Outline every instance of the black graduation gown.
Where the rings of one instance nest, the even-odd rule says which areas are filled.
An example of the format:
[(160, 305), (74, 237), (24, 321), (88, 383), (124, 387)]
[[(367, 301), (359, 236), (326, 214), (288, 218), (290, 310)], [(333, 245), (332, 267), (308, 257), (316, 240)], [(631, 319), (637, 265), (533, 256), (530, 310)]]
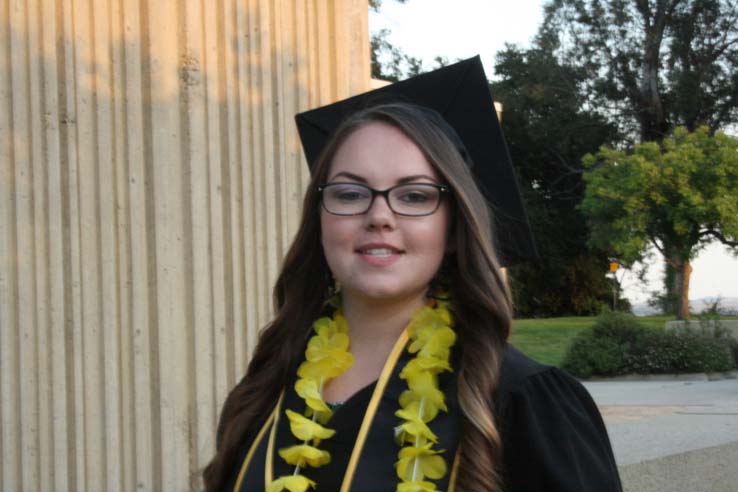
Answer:
[[(587, 391), (578, 381), (559, 369), (539, 364), (509, 345), (503, 357), (499, 386), (495, 396), (497, 420), (503, 443), (503, 471), (505, 492), (621, 492), (621, 485), (607, 433), (599, 412)], [(320, 468), (307, 467), (300, 472), (315, 481), (319, 492), (350, 492), (395, 491), (398, 481), (394, 466), (399, 448), (392, 436), (399, 419), (393, 414), (398, 408), (398, 397), (407, 385), (397, 376), (411, 356), (405, 349), (406, 338), (399, 340), (379, 379), (355, 394), (336, 411), (328, 426), (337, 431), (333, 437), (321, 443), (320, 448), (330, 452), (332, 462)], [(239, 462), (226, 491), (261, 492), (265, 487), (265, 479), (291, 474), (294, 468), (285, 463), (277, 453), (279, 449), (298, 443), (291, 434), (284, 409), (304, 412), (304, 405), (290, 384), (277, 408), (244, 443)], [(436, 483), (439, 491), (452, 491), (456, 471), (453, 466), (460, 433), (460, 414), (455, 373), (439, 376), (439, 386), (445, 392), (448, 413), (441, 412), (429, 425), (440, 441), (434, 448), (442, 450), (449, 472)]]

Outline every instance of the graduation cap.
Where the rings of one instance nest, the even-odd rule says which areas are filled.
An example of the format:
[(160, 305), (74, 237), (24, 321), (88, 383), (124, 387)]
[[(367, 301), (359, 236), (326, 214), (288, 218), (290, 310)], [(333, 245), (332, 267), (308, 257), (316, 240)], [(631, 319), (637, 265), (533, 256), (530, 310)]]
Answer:
[(347, 117), (358, 111), (382, 104), (393, 102), (411, 103), (427, 109), (441, 125), (470, 165), (480, 188), (494, 211), (496, 241), (503, 265), (508, 266), (519, 262), (538, 258), (537, 252), (507, 148), (496, 113), (480, 56), (472, 58), (390, 85), (296, 115), (298, 130), (308, 164), (312, 170), (321, 152), (333, 133)]

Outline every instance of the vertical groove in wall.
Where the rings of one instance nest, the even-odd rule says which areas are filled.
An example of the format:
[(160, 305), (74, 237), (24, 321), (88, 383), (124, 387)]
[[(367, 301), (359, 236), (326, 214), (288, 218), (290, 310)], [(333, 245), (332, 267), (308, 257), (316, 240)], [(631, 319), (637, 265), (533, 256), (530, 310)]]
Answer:
[[(273, 147), (271, 151), (274, 158), (274, 174), (272, 179), (275, 184), (274, 192), (275, 196), (274, 205), (276, 233), (272, 247), (276, 254), (274, 260), (278, 266), (287, 246), (287, 220), (281, 220), (287, 208), (287, 196), (289, 188), (286, 172), (287, 161), (286, 156), (285, 136), (286, 130), (285, 126), (284, 111), (285, 106), (292, 108), (293, 102), (287, 98), (284, 90), (286, 76), (283, 63), (290, 59), (292, 55), (291, 46), (285, 43), (284, 28), (283, 24), (284, 18), (292, 14), (281, 8), (272, 8), (270, 14), (270, 36), (269, 43), (271, 47), (271, 91), (273, 95), (273, 105), (269, 108), (272, 113), (274, 133)], [(272, 278), (276, 277), (277, 270), (275, 269)], [(290, 5), (286, 0), (282, 5)]]
[(76, 162), (76, 122), (74, 80), (74, 45), (73, 12), (70, 3), (65, 0), (57, 0), (57, 16), (59, 27), (57, 40), (59, 93), (60, 113), (59, 117), (60, 165), (61, 178), (63, 267), (64, 331), (65, 347), (62, 355), (65, 359), (64, 378), (68, 389), (66, 393), (66, 422), (61, 423), (66, 427), (68, 439), (66, 448), (68, 464), (69, 490), (85, 490), (84, 474), (83, 445), (84, 434), (80, 430), (84, 426), (81, 401), (82, 397), (79, 341), (81, 310), (78, 296), (80, 288), (79, 265), (76, 254), (79, 248), (77, 231), (78, 217)]
[(15, 164), (13, 116), (15, 112), (11, 74), (12, 65), (11, 38), (13, 31), (10, 15), (10, 0), (0, 0), (0, 162), (5, 164), (0, 166), (0, 438), (0, 468), (2, 477), (0, 481), (3, 490), (12, 490), (22, 487), (21, 455), (20, 410), (21, 401), (19, 376), (20, 372), (18, 348), (19, 344), (18, 293), (18, 266), (20, 262), (17, 247), (17, 238)]
[(48, 345), (46, 356), (50, 366), (50, 400), (49, 404), (50, 418), (51, 461), (49, 471), (53, 478), (50, 488), (54, 490), (64, 490), (69, 488), (68, 430), (65, 423), (68, 419), (68, 390), (65, 359), (66, 355), (64, 288), (64, 253), (61, 240), (63, 236), (62, 216), (64, 191), (61, 168), (59, 114), (57, 43), (58, 37), (57, 10), (53, 0), (42, 0), (39, 5), (40, 23), (46, 27), (41, 31), (43, 60), (42, 70), (44, 111), (44, 166), (47, 170), (47, 200), (46, 211), (48, 224), (46, 237), (48, 252), (47, 270), (48, 280), (47, 296), (48, 300)]
[(217, 111), (219, 162), (213, 162), (220, 179), (213, 190), (214, 199), (210, 200), (213, 213), (213, 236), (211, 240), (213, 289), (211, 296), (214, 307), (212, 329), (208, 330), (211, 336), (212, 351), (207, 362), (210, 370), (210, 390), (205, 399), (209, 414), (200, 420), (203, 429), (198, 450), (198, 462), (208, 462), (214, 446), (214, 436), (211, 430), (216, 424), (220, 401), (226, 395), (227, 369), (232, 360), (226, 353), (226, 336), (233, 331), (233, 296), (234, 280), (232, 220), (234, 187), (238, 186), (239, 181), (232, 178), (234, 169), (233, 144), (236, 140), (229, 124), (233, 110), (228, 103), (231, 98), (232, 86), (234, 78), (227, 61), (231, 50), (231, 46), (236, 43), (226, 17), (226, 0), (219, 0), (216, 4), (216, 21), (212, 35), (212, 58), (217, 59), (217, 93), (213, 93), (210, 103)]
[[(292, 87), (296, 112), (304, 111), (309, 108), (308, 90), (309, 82), (308, 70), (300, 70), (296, 68), (309, 66), (309, 41), (306, 28), (307, 16), (307, 3), (294, 0), (294, 23), (290, 31), (292, 35), (291, 44), (295, 52), (294, 56), (295, 64), (292, 71), (294, 79)], [(293, 178), (298, 187), (295, 191), (296, 195), (295, 200), (297, 204), (297, 208), (301, 213), (304, 190), (308, 183), (309, 175), (301, 149), (299, 138), (295, 127), (292, 139), (289, 143), (291, 152), (295, 155), (294, 160), (297, 164), (293, 172)], [(296, 231), (298, 226), (300, 216), (298, 212), (289, 216), (291, 231)], [(295, 126), (294, 115), (290, 121), (291, 125)]]
[(239, 114), (238, 83), (240, 66), (238, 62), (240, 39), (236, 4), (231, 0), (222, 0), (219, 4), (220, 60), (223, 76), (222, 80), (221, 125), (223, 129), (224, 147), (226, 154), (222, 164), (228, 195), (223, 197), (224, 217), (223, 227), (224, 247), (224, 305), (225, 324), (221, 330), (215, 332), (213, 364), (214, 387), (213, 398), (214, 411), (212, 426), (216, 426), (220, 403), (225, 397), (229, 387), (233, 385), (234, 357), (241, 347), (237, 347), (235, 333), (245, 329), (243, 322), (243, 301), (240, 297), (243, 293), (242, 230), (242, 210), (240, 206), (242, 199), (242, 182), (240, 148), (240, 129), (237, 118)]
[[(55, 471), (53, 463), (53, 428), (52, 369), (51, 336), (52, 313), (50, 299), (50, 277), (52, 273), (49, 269), (51, 242), (49, 236), (50, 232), (49, 211), (49, 136), (46, 131), (50, 129), (52, 115), (45, 89), (47, 56), (44, 39), (50, 32), (46, 29), (37, 31), (30, 36), (29, 52), (42, 54), (31, 61), (31, 87), (35, 103), (32, 107), (33, 121), (32, 131), (33, 135), (32, 144), (36, 150), (34, 158), (34, 220), (35, 224), (34, 241), (38, 247), (35, 253), (36, 259), (36, 283), (37, 339), (38, 343), (37, 347), (39, 382), (38, 394), (39, 414), (39, 440), (40, 490), (53, 489)], [(35, 1), (29, 8), (29, 25), (37, 25), (43, 22), (41, 1)]]
[(96, 163), (96, 152), (98, 135), (95, 131), (95, 106), (94, 33), (92, 25), (91, 0), (74, 2), (73, 18), (75, 33), (75, 70), (74, 74), (77, 133), (77, 162), (78, 226), (79, 248), (76, 254), (81, 273), (80, 298), (81, 309), (79, 366), (82, 383), (82, 399), (84, 448), (83, 461), (85, 480), (90, 486), (94, 483), (105, 483), (105, 465), (104, 438), (105, 434), (103, 385), (104, 381), (101, 328), (101, 293), (99, 211), (98, 167)]
[(253, 115), (250, 95), (253, 90), (250, 75), (250, 52), (252, 35), (248, 22), (252, 9), (250, 2), (245, 2), (246, 8), (239, 8), (241, 4), (238, 0), (233, 0), (232, 7), (236, 21), (235, 29), (237, 41), (236, 62), (238, 66), (238, 77), (236, 98), (238, 134), (238, 162), (233, 164), (240, 170), (241, 178), (238, 185), (241, 191), (240, 221), (237, 225), (242, 246), (237, 256), (242, 263), (240, 270), (242, 275), (240, 295), (235, 296), (234, 305), (240, 306), (236, 309), (242, 313), (243, 331), (238, 331), (238, 325), (234, 326), (234, 340), (233, 367), (235, 375), (241, 375), (245, 373), (247, 361), (256, 343), (256, 333), (259, 328), (257, 313), (255, 254), (253, 243), (254, 229), (254, 169), (256, 165), (251, 152), (253, 145), (253, 134), (251, 130)]
[[(160, 372), (159, 335), (159, 316), (156, 299), (159, 286), (159, 270), (157, 266), (160, 259), (157, 244), (157, 225), (156, 220), (157, 200), (154, 159), (154, 125), (152, 85), (152, 71), (155, 61), (151, 49), (151, 31), (157, 27), (152, 25), (152, 17), (147, 0), (139, 0), (137, 7), (139, 26), (133, 25), (132, 29), (138, 32), (140, 41), (136, 47), (139, 52), (140, 61), (138, 65), (130, 63), (134, 70), (140, 66), (140, 78), (141, 106), (131, 106), (141, 111), (141, 161), (136, 163), (142, 176), (144, 204), (141, 211), (145, 222), (144, 246), (146, 250), (146, 266), (144, 271), (148, 293), (147, 297), (141, 300), (144, 305), (140, 308), (145, 310), (145, 328), (140, 337), (142, 351), (140, 357), (143, 367), (136, 386), (142, 394), (141, 402), (143, 418), (150, 417), (144, 424), (150, 423), (149, 434), (140, 436), (146, 439), (136, 448), (143, 451), (138, 462), (139, 470), (139, 483), (149, 490), (154, 490), (162, 482), (162, 445), (159, 437), (162, 433), (162, 417), (159, 403), (162, 397)], [(137, 39), (132, 37), (132, 42), (137, 44)]]
[(16, 5), (11, 11), (10, 20), (11, 32), (10, 41), (11, 65), (10, 69), (13, 97), (16, 102), (12, 115), (13, 141), (15, 160), (15, 219), (17, 230), (16, 239), (18, 299), (17, 320), (20, 333), (18, 350), (19, 358), (20, 395), (21, 473), (21, 487), (38, 490), (39, 462), (38, 424), (37, 420), (38, 398), (38, 384), (35, 360), (36, 328), (33, 297), (35, 291), (33, 269), (35, 261), (33, 250), (32, 168), (33, 156), (30, 144), (30, 101), (28, 69), (30, 58), (27, 45), (29, 33), (26, 5)]
[[(216, 340), (225, 329), (226, 320), (225, 297), (227, 235), (223, 229), (230, 184), (227, 178), (228, 143), (223, 122), (225, 110), (222, 103), (224, 95), (223, 50), (219, 35), (222, 31), (222, 0), (215, 2), (203, 2), (203, 7), (207, 12), (204, 28), (203, 49), (205, 57), (204, 74), (206, 85), (205, 99), (207, 119), (207, 160), (201, 164), (206, 167), (208, 177), (207, 206), (203, 212), (208, 215), (209, 228), (205, 233), (208, 239), (207, 268), (202, 275), (208, 278), (210, 290), (204, 300), (210, 307), (207, 323), (198, 327), (198, 331), (207, 334), (207, 351), (203, 353), (201, 363), (204, 386), (196, 397), (199, 411), (198, 433), (194, 455), (197, 463), (206, 462), (210, 456), (214, 442), (211, 430), (216, 417), (215, 398), (215, 368)], [(193, 465), (193, 473), (198, 470)]]
[(111, 69), (112, 137), (113, 171), (116, 179), (113, 187), (114, 199), (115, 233), (114, 243), (114, 269), (117, 282), (117, 295), (116, 299), (118, 331), (114, 334), (118, 350), (116, 363), (119, 376), (119, 385), (114, 390), (119, 403), (119, 440), (120, 490), (136, 490), (135, 441), (135, 432), (133, 380), (132, 329), (130, 305), (133, 296), (131, 278), (131, 249), (130, 236), (131, 224), (128, 212), (130, 205), (128, 198), (129, 175), (127, 165), (127, 151), (128, 143), (125, 111), (126, 89), (125, 42), (124, 35), (125, 29), (123, 7), (121, 0), (112, 0), (110, 5), (109, 28), (111, 43)]
[(295, 113), (364, 89), (360, 74), (369, 61), (354, 57), (364, 48), (355, 45), (366, 28), (355, 7), (363, 0), (216, 0), (27, 0), (0, 0), (0, 458), (1, 490), (195, 490), (198, 473), (213, 455), (215, 427), (224, 397), (244, 372), (260, 330), (272, 316), (272, 289), (283, 256), (298, 225), (302, 196), (308, 176), (293, 119)]

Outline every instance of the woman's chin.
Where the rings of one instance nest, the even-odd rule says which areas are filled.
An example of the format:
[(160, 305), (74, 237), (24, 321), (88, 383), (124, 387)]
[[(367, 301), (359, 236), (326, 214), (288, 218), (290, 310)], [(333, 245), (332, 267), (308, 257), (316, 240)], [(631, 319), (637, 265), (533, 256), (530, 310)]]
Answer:
[(384, 284), (380, 285), (365, 285), (360, 288), (354, 289), (345, 289), (344, 296), (351, 296), (352, 298), (364, 300), (366, 302), (381, 303), (413, 302), (420, 298), (424, 298), (427, 291), (427, 287), (419, 288), (403, 288), (399, 286), (394, 286)]

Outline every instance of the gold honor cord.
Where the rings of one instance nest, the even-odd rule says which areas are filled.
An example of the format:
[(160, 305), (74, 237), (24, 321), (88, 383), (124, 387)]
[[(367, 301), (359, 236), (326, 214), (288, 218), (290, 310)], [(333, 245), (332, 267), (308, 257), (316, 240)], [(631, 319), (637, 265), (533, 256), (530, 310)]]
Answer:
[(267, 453), (265, 461), (265, 486), (273, 481), (273, 457), (274, 443), (279, 420), (282, 398), (280, 398), (275, 409), (275, 414), (269, 438), (267, 449)]
[(460, 459), (460, 453), (458, 449), (455, 455), (454, 460), (452, 465), (451, 474), (449, 478), (449, 485), (448, 492), (455, 492), (455, 486), (458, 474), (458, 470)]
[(340, 492), (348, 492), (364, 445), (370, 428), (378, 408), (378, 406), (387, 384), (401, 354), (408, 341), (409, 337), (407, 329), (405, 329), (395, 344), (385, 364), (381, 373), (369, 404), (366, 411), (349, 461)]
[(245, 476), (246, 472), (255, 452), (267, 431), (270, 427), (270, 425), (278, 414), (281, 403), (284, 396), (284, 390), (278, 400), (277, 404), (272, 412), (261, 428), (248, 451), (240, 469), (234, 489), (234, 492), (239, 492), (243, 480)]
[[(349, 488), (357, 467), (360, 456), (370, 428), (377, 411), (379, 403), (392, 373), (401, 354), (408, 341), (408, 334), (406, 329), (399, 337), (388, 358), (378, 379), (373, 393), (364, 416), (349, 462), (340, 491), (349, 492)], [(265, 472), (265, 484), (271, 483), (273, 476), (273, 457), (275, 446), (275, 437), (278, 420), (281, 409), (282, 397), (273, 413), (274, 418), (268, 443)], [(263, 435), (266, 428), (263, 428), (259, 435)]]
[[(436, 490), (434, 484), (425, 479), (439, 480), (448, 472), (441, 451), (432, 448), (439, 440), (427, 425), (441, 411), (447, 411), (444, 395), (438, 387), (437, 375), (442, 372), (452, 372), (449, 357), (457, 336), (453, 330), (453, 318), (447, 302), (434, 298), (416, 312), (395, 343), (383, 367), (364, 415), (343, 479), (340, 492), (348, 492), (374, 418), (390, 377), (405, 346), (410, 342), (408, 352), (415, 355), (401, 371), (399, 377), (407, 382), (408, 388), (400, 396), (396, 416), (402, 418), (397, 437), (400, 448), (395, 466), (399, 480), (398, 490)], [(348, 326), (337, 301), (332, 304), (337, 308), (332, 318), (322, 317), (313, 323), (314, 334), (308, 342), (304, 360), (297, 371), (299, 378), (295, 384), (296, 393), (306, 402), (305, 415), (286, 409), (292, 434), (304, 443), (280, 449), (279, 454), (288, 464), (295, 465), (294, 474), (273, 479), (273, 464), (276, 434), (282, 399), (278, 402), (267, 446), (265, 469), (265, 483), (267, 492), (306, 492), (318, 484), (298, 472), (303, 464), (316, 468), (330, 462), (330, 453), (317, 447), (320, 441), (334, 436), (335, 431), (320, 425), (328, 423), (332, 413), (321, 395), (324, 383), (342, 373), (353, 364), (353, 356), (349, 351)]]

